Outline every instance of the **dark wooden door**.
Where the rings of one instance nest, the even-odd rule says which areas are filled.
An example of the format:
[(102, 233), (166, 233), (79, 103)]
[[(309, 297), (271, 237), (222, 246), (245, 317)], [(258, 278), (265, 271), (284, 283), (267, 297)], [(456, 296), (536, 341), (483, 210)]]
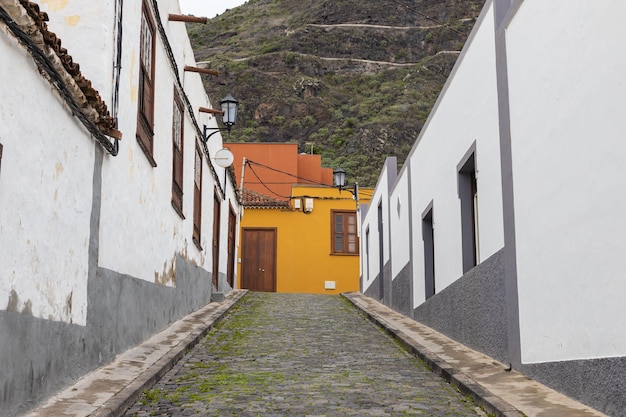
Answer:
[(271, 292), (276, 292), (276, 253), (277, 233), (276, 229), (262, 229), (244, 228), (242, 236), (242, 288), (254, 291)]
[(228, 235), (228, 256), (227, 277), (227, 281), (231, 288), (234, 288), (235, 255), (235, 247), (237, 219), (234, 210), (231, 205), (229, 212)]
[(219, 269), (219, 258), (220, 232), (221, 210), (221, 198), (215, 192), (214, 197), (214, 203), (213, 212), (214, 216), (213, 221), (212, 254), (213, 256), (213, 272), (212, 281), (214, 286), (216, 290), (219, 290), (219, 283), (218, 279)]

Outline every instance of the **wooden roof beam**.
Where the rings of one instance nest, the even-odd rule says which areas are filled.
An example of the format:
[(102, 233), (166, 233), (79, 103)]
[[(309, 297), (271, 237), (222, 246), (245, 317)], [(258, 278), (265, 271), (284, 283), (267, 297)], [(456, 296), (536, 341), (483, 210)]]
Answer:
[(201, 107), (200, 106), (199, 111), (203, 113), (207, 113), (217, 115), (223, 115), (224, 113), (223, 111), (216, 109)]
[(190, 72), (194, 72), (207, 75), (219, 76), (219, 71), (210, 69), (195, 67), (185, 65), (184, 70)]
[(199, 17), (187, 15), (171, 14), (169, 14), (168, 20), (171, 21), (183, 22), (192, 23), (199, 23), (206, 24), (209, 18), (205, 17)]

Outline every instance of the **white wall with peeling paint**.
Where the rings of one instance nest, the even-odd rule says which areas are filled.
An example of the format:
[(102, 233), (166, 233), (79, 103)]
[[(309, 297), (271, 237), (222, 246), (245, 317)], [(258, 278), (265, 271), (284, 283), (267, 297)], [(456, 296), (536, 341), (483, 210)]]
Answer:
[(111, 76), (113, 68), (112, 52), (114, 33), (114, 0), (91, 1), (77, 0), (35, 0), (40, 6), (41, 11), (46, 12), (50, 19), (48, 23), (50, 30), (54, 32), (62, 42), (62, 46), (69, 51), (75, 62), (79, 63), (82, 74), (92, 82), (94, 87), (107, 102), (110, 98), (112, 89)]
[(0, 79), (12, 81), (0, 83), (0, 143), (4, 146), (0, 168), (0, 308), (21, 312), (39, 318), (84, 325), (86, 321), (88, 254), (92, 197), (92, 179), (95, 143), (52, 91), (50, 84), (42, 78), (31, 57), (11, 37), (0, 35)]
[[(200, 125), (217, 126), (214, 116), (199, 113), (198, 107), (214, 107), (207, 98), (200, 74), (182, 71), (185, 65), (196, 66), (184, 23), (167, 21), (168, 13), (179, 13), (178, 3), (174, 1), (159, 2), (159, 12), (176, 60), (177, 71), (172, 70), (160, 35), (156, 32), (155, 93), (154, 159), (158, 165), (153, 168), (136, 141), (138, 79), (139, 75), (139, 35), (141, 7), (128, 4), (124, 10), (124, 36), (119, 119), (119, 128), (124, 134), (119, 156), (115, 158), (105, 157), (103, 173), (102, 208), (100, 230), (100, 266), (144, 280), (171, 285), (176, 284), (171, 280), (176, 254), (212, 272), (213, 193), (217, 184), (208, 165), (215, 163), (204, 156), (203, 173), (201, 251), (192, 241), (193, 219), (193, 190), (195, 142), (200, 139), (186, 107), (184, 111), (183, 220), (171, 205), (172, 163), (172, 112), (176, 75), (180, 79), (192, 105), (196, 119)], [(226, 273), (227, 209), (222, 208), (220, 271)], [(209, 146), (211, 156), (222, 147), (221, 135), (212, 136)], [(218, 177), (223, 187), (224, 170), (215, 166)]]

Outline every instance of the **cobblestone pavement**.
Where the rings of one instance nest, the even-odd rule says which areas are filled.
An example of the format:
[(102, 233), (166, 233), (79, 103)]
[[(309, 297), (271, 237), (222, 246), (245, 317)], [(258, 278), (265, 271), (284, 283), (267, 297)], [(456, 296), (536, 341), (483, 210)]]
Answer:
[(237, 416), (241, 417), (310, 416), (470, 416), (485, 415), (472, 401), (464, 397), (407, 352), (339, 296), (265, 293), (249, 293), (231, 313), (151, 389), (145, 392), (137, 403), (126, 412), (125, 417), (170, 416)]

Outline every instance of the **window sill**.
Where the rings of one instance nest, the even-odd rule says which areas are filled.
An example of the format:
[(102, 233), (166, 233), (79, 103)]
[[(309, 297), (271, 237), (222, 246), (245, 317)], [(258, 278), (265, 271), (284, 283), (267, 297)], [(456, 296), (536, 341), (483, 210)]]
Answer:
[(171, 204), (174, 209), (179, 216), (180, 216), (182, 220), (185, 220), (185, 217), (183, 213), (182, 214), (182, 209), (177, 206), (172, 200), (171, 203)]
[(198, 240), (194, 237), (193, 239), (192, 237), (192, 240), (194, 244), (197, 248), (198, 250), (203, 251), (203, 248)]
[(147, 158), (152, 167), (155, 168), (157, 167), (157, 164), (151, 153), (146, 147), (139, 136), (137, 136), (137, 141), (144, 154)]
[(361, 254), (357, 253), (338, 253), (332, 252), (331, 251), (330, 256), (349, 256), (353, 257), (355, 256), (357, 257)]

